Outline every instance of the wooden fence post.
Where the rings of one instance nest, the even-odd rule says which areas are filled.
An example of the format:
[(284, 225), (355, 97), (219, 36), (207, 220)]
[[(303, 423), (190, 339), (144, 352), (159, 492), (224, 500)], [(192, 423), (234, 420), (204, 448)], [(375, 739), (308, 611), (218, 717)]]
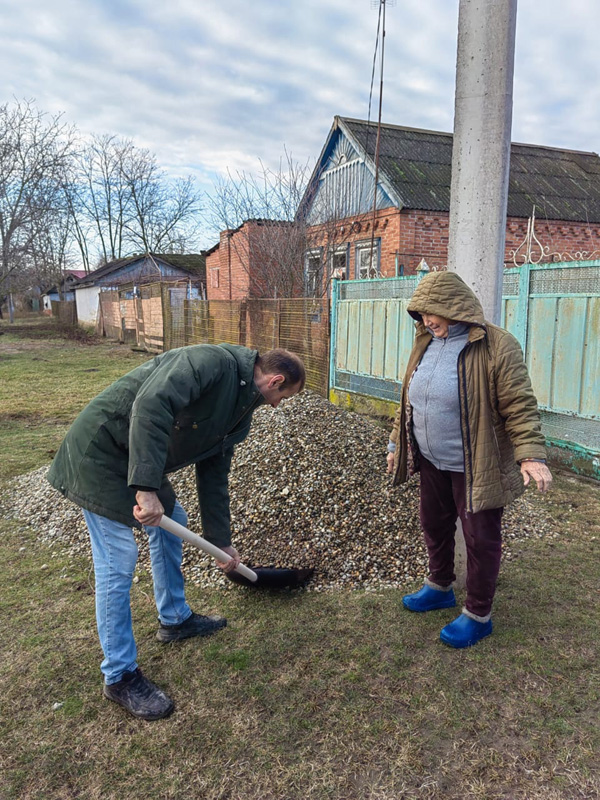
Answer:
[(520, 266), (519, 281), (519, 292), (517, 304), (516, 321), (515, 335), (519, 342), (525, 358), (526, 356), (528, 324), (529, 300), (530, 280), (531, 264), (527, 262)]
[(170, 350), (172, 345), (171, 316), (168, 289), (167, 285), (163, 283), (160, 284), (161, 294), (161, 310), (163, 329), (163, 351)]
[(247, 322), (248, 306), (246, 298), (241, 300), (239, 307), (239, 331), (238, 336), (239, 344), (246, 346), (247, 328)]

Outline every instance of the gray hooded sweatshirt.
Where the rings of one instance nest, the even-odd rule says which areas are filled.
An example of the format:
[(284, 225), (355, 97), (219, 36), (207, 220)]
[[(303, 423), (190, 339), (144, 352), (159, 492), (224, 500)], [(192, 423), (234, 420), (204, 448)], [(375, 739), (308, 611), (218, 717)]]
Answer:
[(468, 340), (469, 325), (464, 323), (449, 325), (447, 338), (432, 338), (411, 380), (409, 387), (409, 401), (412, 407), (413, 432), (422, 455), (438, 469), (459, 472), (464, 472), (464, 451), (461, 428), (457, 365), (458, 357)]

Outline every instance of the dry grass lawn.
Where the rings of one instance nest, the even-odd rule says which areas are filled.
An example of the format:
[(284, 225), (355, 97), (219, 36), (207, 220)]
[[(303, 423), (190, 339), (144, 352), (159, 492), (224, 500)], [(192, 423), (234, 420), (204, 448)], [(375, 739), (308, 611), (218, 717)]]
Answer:
[[(169, 720), (150, 723), (135, 720), (102, 698), (93, 603), (93, 576), (87, 559), (72, 559), (38, 544), (36, 532), (0, 518), (1, 698), (0, 797), (4, 800), (145, 800), (152, 798), (243, 800), (570, 800), (600, 797), (599, 665), (600, 597), (600, 492), (597, 484), (561, 473), (551, 495), (539, 499), (565, 527), (561, 539), (526, 541), (515, 560), (503, 566), (494, 614), (495, 634), (474, 648), (458, 652), (439, 644), (439, 629), (455, 615), (451, 609), (418, 616), (402, 610), (401, 591), (263, 594), (236, 587), (218, 592), (189, 588), (189, 600), (197, 611), (226, 613), (230, 625), (212, 639), (164, 645), (155, 640), (156, 616), (149, 576), (141, 575), (131, 594), (141, 667), (173, 696), (178, 708)], [(52, 437), (89, 397), (144, 357), (100, 342), (82, 343), (58, 336), (34, 338), (25, 331), (0, 336), (1, 413), (0, 440), (11, 465), (5, 476), (44, 464), (60, 436)], [(20, 431), (38, 431), (42, 444), (32, 457), (19, 446)], [(53, 368), (28, 379), (36, 357)], [(24, 346), (6, 357), (6, 338)], [(30, 428), (15, 427), (21, 413)]]

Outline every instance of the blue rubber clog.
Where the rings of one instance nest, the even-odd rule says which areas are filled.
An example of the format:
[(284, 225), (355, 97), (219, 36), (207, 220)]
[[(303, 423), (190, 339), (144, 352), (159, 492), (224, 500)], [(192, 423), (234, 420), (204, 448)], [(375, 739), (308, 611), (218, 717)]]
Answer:
[(407, 595), (402, 598), (403, 605), (410, 611), (419, 612), (425, 612), (433, 610), (453, 607), (456, 605), (456, 601), (453, 589), (446, 591), (435, 589), (426, 584), (418, 591), (412, 594)]
[(444, 627), (440, 634), (441, 641), (450, 646), (457, 648), (463, 648), (471, 646), (492, 633), (492, 621), (480, 622), (470, 617), (463, 613), (456, 619)]

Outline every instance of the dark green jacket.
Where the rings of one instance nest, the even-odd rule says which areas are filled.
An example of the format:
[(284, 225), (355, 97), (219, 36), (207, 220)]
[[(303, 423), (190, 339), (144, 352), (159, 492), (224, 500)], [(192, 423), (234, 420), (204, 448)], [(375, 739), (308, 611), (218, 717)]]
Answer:
[(141, 527), (132, 514), (137, 486), (156, 490), (168, 516), (172, 513), (176, 496), (166, 476), (192, 463), (196, 464), (196, 479), (204, 536), (221, 548), (231, 543), (228, 480), (234, 445), (245, 439), (249, 431), (253, 411), (263, 400), (253, 379), (257, 351), (238, 346), (224, 345), (195, 345), (166, 352), (138, 367), (111, 385), (92, 401), (75, 420), (53, 461), (48, 474), (49, 482), (65, 496), (83, 508), (124, 524)]

